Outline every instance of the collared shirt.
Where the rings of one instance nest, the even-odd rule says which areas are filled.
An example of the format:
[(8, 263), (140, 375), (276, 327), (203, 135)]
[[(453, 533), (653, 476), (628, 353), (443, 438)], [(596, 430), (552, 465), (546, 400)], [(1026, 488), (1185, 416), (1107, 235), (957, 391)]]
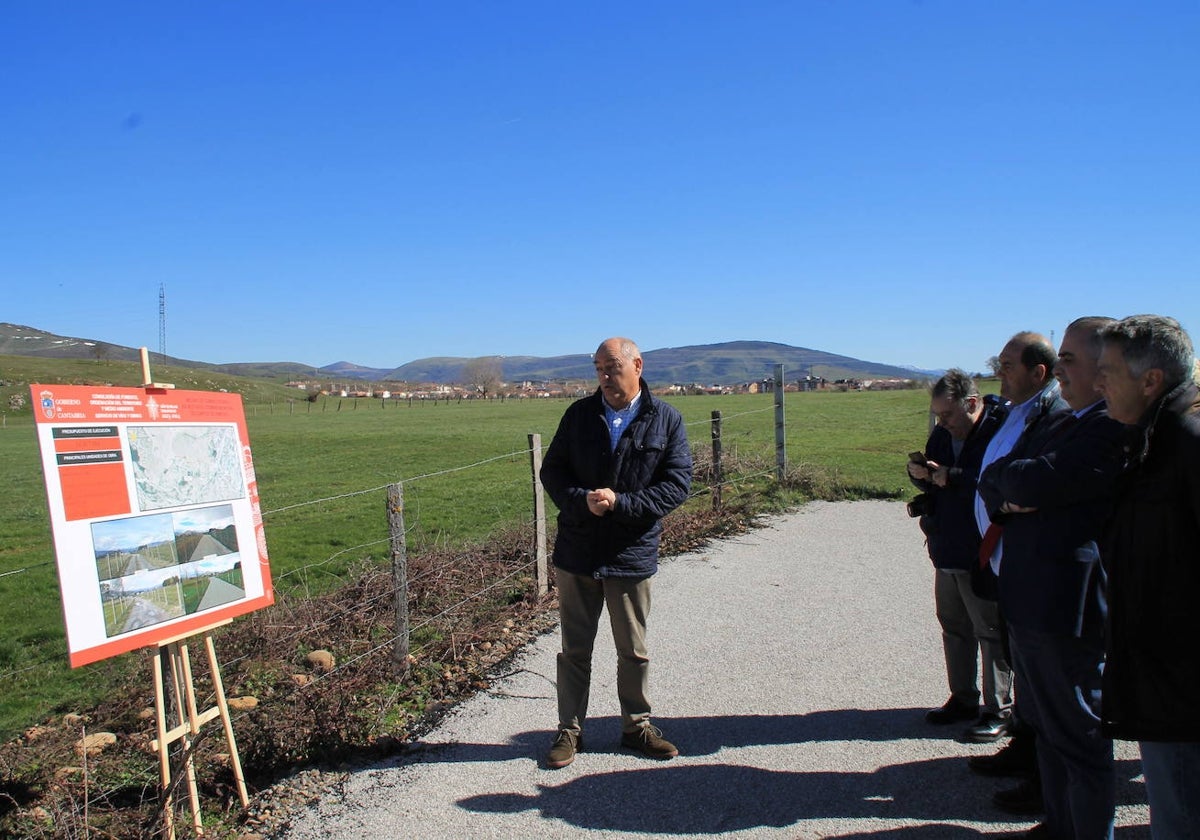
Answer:
[(610, 451), (615, 451), (618, 441), (632, 419), (636, 414), (640, 402), (641, 392), (639, 392), (626, 408), (618, 410), (613, 408), (604, 400), (605, 417), (609, 432), (610, 440)]
[(1103, 399), (1099, 399), (1083, 409), (1074, 412), (1074, 416), (1078, 419), (1089, 413), (1091, 411), (1098, 405), (1103, 402)]
[[(1012, 407), (1004, 423), (989, 442), (984, 454), (980, 468), (980, 476), (989, 465), (1010, 452), (1026, 427), (1030, 416), (1047, 393), (1058, 384), (1055, 379), (1051, 384), (1021, 404)], [(985, 534), (991, 521), (984, 503), (978, 492), (976, 492), (974, 510), (978, 528), (981, 536)], [(993, 573), (999, 574), (1003, 545), (1003, 536), (997, 544), (990, 561)]]

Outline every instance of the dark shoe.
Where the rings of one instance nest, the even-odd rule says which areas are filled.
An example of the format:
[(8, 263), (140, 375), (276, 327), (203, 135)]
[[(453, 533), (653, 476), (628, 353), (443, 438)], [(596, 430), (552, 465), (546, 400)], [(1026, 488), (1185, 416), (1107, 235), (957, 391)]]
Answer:
[(564, 729), (559, 731), (557, 736), (547, 756), (547, 767), (553, 769), (562, 768), (572, 763), (577, 753), (583, 749), (583, 741), (581, 733)]
[[(1027, 815), (1041, 813), (1045, 810), (1040, 783), (1040, 779), (1035, 777), (1023, 781), (1013, 788), (996, 792), (993, 797), (993, 804), (999, 809), (1011, 814), (1020, 815)], [(1035, 837), (1040, 835), (1031, 835)]]
[(660, 730), (650, 725), (641, 726), (636, 732), (624, 732), (621, 739), (621, 746), (639, 751), (649, 758), (664, 760), (678, 756), (678, 749), (668, 741), (663, 738)]
[(998, 714), (994, 713), (983, 713), (975, 724), (965, 730), (963, 737), (968, 741), (975, 743), (987, 743), (994, 742), (1008, 733), (1011, 721), (1011, 715), (1003, 712)]
[(1032, 748), (1032, 741), (1014, 738), (999, 751), (991, 755), (972, 756), (968, 760), (968, 766), (972, 771), (984, 776), (997, 777), (1029, 776), (1037, 773), (1037, 764), (1036, 753)]
[(970, 705), (962, 703), (952, 697), (939, 707), (928, 711), (925, 716), (926, 723), (937, 725), (943, 725), (962, 721), (975, 719), (978, 714), (978, 705)]

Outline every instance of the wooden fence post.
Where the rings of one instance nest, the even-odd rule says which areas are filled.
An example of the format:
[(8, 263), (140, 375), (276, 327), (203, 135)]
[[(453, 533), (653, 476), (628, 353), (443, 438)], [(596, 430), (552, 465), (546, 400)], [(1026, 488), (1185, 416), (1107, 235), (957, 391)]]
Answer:
[(712, 410), (711, 415), (711, 432), (713, 467), (712, 486), (712, 508), (715, 512), (721, 508), (722, 500), (722, 442), (721, 438), (722, 430), (722, 416), (720, 410)]
[(393, 658), (397, 676), (403, 677), (407, 674), (409, 666), (409, 628), (406, 539), (404, 521), (402, 484), (394, 483), (387, 487), (387, 509), (391, 552), (396, 622)]
[(535, 544), (537, 593), (539, 597), (544, 596), (548, 591), (547, 539), (544, 494), (540, 478), (542, 459), (541, 434), (528, 434), (532, 474), (535, 530)]
[(784, 399), (784, 368), (783, 364), (776, 364), (775, 369), (775, 426), (776, 448), (776, 473), (777, 481), (782, 482), (785, 478), (787, 462), (785, 440)]

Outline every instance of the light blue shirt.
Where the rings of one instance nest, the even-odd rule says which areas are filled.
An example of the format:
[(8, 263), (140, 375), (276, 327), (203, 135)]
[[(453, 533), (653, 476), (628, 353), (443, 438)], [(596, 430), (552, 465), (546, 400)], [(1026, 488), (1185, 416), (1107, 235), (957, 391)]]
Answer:
[[(1004, 423), (989, 442), (984, 454), (980, 469), (980, 477), (988, 466), (1011, 451), (1027, 425), (1030, 416), (1045, 396), (1057, 390), (1058, 384), (1055, 379), (1052, 384), (1021, 404), (1013, 407)], [(974, 509), (980, 536), (984, 535), (991, 521), (981, 495), (976, 491)], [(1002, 536), (992, 555), (990, 562), (993, 572), (999, 575), (1003, 546)]]
[(610, 451), (614, 451), (621, 436), (637, 412), (641, 395), (640, 390), (627, 407), (619, 410), (614, 409), (604, 400), (605, 417), (609, 432), (610, 440)]

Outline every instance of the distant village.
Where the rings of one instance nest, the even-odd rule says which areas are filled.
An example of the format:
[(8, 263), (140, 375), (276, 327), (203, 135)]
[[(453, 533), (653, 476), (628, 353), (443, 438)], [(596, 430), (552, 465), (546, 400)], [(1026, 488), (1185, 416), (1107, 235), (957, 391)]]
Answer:
[[(286, 386), (306, 392), (307, 399), (315, 401), (321, 397), (361, 399), (430, 400), (481, 399), (559, 399), (586, 397), (595, 390), (595, 382), (571, 381), (535, 381), (453, 384), (431, 383), (391, 383), (373, 384), (324, 380), (292, 380)], [(784, 392), (902, 390), (924, 387), (928, 383), (923, 379), (826, 379), (822, 377), (807, 376), (784, 383)], [(716, 395), (773, 393), (776, 387), (774, 379), (766, 378), (761, 380), (728, 385), (676, 384), (651, 389), (656, 395)]]

